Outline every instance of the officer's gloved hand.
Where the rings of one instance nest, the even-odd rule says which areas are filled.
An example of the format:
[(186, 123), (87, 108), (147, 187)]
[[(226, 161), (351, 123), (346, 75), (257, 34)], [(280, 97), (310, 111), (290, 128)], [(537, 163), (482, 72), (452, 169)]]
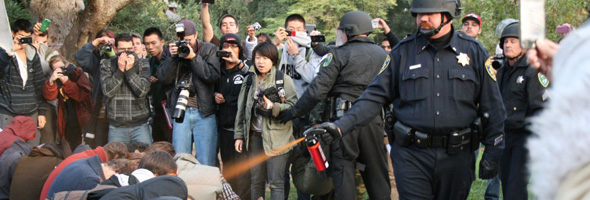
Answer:
[(284, 110), (280, 112), (278, 116), (276, 117), (281, 123), (285, 123), (294, 119), (294, 113), (293, 109), (287, 109), (289, 110)]
[(322, 139), (327, 143), (329, 144), (334, 140), (341, 137), (342, 136), (339, 128), (333, 123), (329, 122), (325, 122), (314, 128), (316, 128), (323, 129), (327, 131), (323, 134), (321, 134)]
[(485, 150), (482, 156), (482, 160), (480, 161), (479, 172), (479, 177), (482, 179), (490, 179), (496, 177), (498, 173), (499, 169), (499, 163), (500, 157), (502, 153), (502, 149), (495, 147), (490, 147), (486, 146)]

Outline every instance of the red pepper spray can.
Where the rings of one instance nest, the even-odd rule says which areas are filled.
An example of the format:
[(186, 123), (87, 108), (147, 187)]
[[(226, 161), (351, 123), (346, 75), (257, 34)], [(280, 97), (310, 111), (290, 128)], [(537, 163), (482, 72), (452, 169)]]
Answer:
[(321, 146), (320, 142), (319, 141), (316, 137), (309, 137), (307, 138), (306, 139), (307, 147), (315, 166), (318, 171), (324, 171), (327, 167), (328, 169), (329, 165)]

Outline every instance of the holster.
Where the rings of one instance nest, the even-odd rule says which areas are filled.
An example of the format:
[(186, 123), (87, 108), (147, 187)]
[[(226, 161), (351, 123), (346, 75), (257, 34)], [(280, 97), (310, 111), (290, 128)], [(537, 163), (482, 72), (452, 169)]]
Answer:
[(400, 146), (405, 147), (409, 145), (413, 140), (414, 138), (414, 134), (413, 129), (399, 122), (395, 122), (393, 131), (395, 138), (395, 142)]
[(471, 139), (471, 150), (474, 151), (478, 149), (479, 149), (480, 145), (481, 138), (483, 134), (483, 130), (482, 119), (481, 117), (477, 117), (471, 125), (472, 132)]
[(449, 141), (448, 146), (447, 153), (452, 155), (458, 153), (466, 148), (470, 148), (472, 147), (471, 142), (472, 132), (471, 128), (467, 128), (456, 132), (452, 132), (450, 136), (449, 137)]
[(328, 119), (329, 121), (333, 121), (337, 120), (343, 116), (352, 106), (352, 102), (346, 100), (339, 97), (333, 97), (335, 98), (330, 98), (329, 104), (327, 106), (329, 112), (328, 113)]

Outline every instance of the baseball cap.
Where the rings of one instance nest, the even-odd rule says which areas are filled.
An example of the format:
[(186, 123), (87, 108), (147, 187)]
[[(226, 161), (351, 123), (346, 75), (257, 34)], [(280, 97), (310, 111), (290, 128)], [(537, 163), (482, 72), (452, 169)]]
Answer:
[(462, 20), (462, 24), (463, 23), (467, 20), (473, 20), (481, 26), (482, 20), (481, 22), (481, 17), (478, 15), (474, 13), (470, 13), (470, 14), (465, 15)]
[(176, 24), (184, 24), (185, 35), (188, 36), (188, 35), (192, 35), (196, 34), (196, 28), (195, 24), (191, 20), (185, 19), (180, 21)]
[(230, 43), (239, 44), (237, 45), (241, 47), (241, 38), (237, 35), (232, 33), (228, 33), (224, 35), (220, 38), (219, 47), (223, 46), (223, 44), (227, 42)]

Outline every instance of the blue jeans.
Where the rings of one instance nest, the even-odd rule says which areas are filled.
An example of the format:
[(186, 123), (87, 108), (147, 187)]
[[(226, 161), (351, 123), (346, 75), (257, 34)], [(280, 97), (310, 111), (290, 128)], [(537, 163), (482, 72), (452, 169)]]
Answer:
[(192, 141), (194, 140), (195, 145), (196, 157), (201, 164), (211, 166), (215, 166), (217, 152), (218, 138), (216, 119), (215, 115), (213, 114), (207, 117), (203, 118), (198, 108), (187, 108), (185, 112), (185, 116), (182, 123), (173, 122), (173, 137), (172, 135), (173, 145), (176, 153), (185, 153), (192, 154)]
[(133, 127), (116, 127), (112, 125), (109, 125), (108, 141), (110, 142), (115, 141), (119, 141), (128, 144), (132, 141), (141, 142), (146, 144), (151, 145), (152, 141), (151, 132), (151, 127), (147, 124), (143, 124)]
[(499, 176), (497, 176), (493, 178), (488, 180), (487, 185), (487, 186), (484, 197), (485, 200), (499, 200), (500, 186), (500, 181)]

